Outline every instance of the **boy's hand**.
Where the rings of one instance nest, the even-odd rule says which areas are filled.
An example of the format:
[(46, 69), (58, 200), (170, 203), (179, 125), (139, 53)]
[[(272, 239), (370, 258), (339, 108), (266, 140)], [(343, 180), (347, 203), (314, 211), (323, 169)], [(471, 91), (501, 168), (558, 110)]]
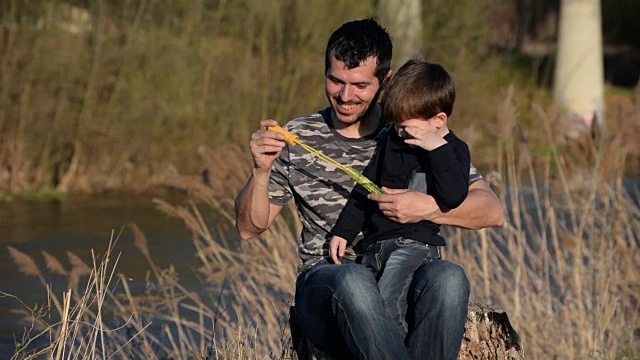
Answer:
[(333, 236), (330, 242), (330, 247), (329, 249), (331, 258), (335, 264), (341, 264), (339, 258), (345, 255), (346, 248), (347, 244), (347, 240), (338, 236)]
[(421, 130), (415, 127), (407, 126), (404, 130), (410, 137), (405, 139), (405, 143), (412, 145), (418, 146), (426, 150), (431, 151), (447, 143), (441, 136), (435, 133), (425, 130)]

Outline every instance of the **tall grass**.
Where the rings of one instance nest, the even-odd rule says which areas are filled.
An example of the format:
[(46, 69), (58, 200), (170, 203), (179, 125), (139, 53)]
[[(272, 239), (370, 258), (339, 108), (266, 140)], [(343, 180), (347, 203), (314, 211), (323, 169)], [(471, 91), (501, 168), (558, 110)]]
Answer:
[(176, 166), (182, 171), (194, 171), (199, 164), (189, 160), (198, 144), (214, 148), (227, 143), (244, 143), (255, 122), (267, 117), (283, 120), (323, 106), (322, 77), (324, 44), (331, 30), (347, 19), (371, 15), (371, 5), (336, 0), (329, 8), (324, 2), (272, 1), (164, 1), (148, 0), (126, 1), (88, 1), (86, 7), (74, 7), (70, 1), (27, 2), (12, 0), (0, 5), (0, 139), (0, 192), (19, 193), (51, 187), (60, 191), (93, 192), (114, 189), (140, 190), (162, 183), (167, 167)]
[[(49, 297), (55, 306), (41, 308), (23, 304), (25, 315), (33, 324), (17, 342), (15, 359), (34, 359), (40, 356), (63, 359), (100, 357), (119, 359), (235, 359), (292, 358), (288, 325), (288, 313), (293, 295), (297, 263), (296, 230), (282, 218), (259, 241), (236, 244), (225, 238), (233, 226), (233, 199), (230, 194), (237, 192), (248, 174), (248, 167), (238, 165), (247, 163), (245, 153), (236, 146), (224, 149), (225, 157), (214, 156), (208, 149), (199, 149), (208, 165), (216, 169), (218, 175), (208, 186), (188, 178), (174, 180), (189, 191), (191, 201), (187, 207), (171, 205), (162, 200), (156, 200), (160, 211), (182, 218), (193, 235), (195, 256), (201, 263), (199, 274), (203, 287), (195, 289), (185, 288), (173, 267), (161, 268), (156, 265), (143, 232), (134, 224), (130, 225), (137, 247), (149, 264), (148, 282), (144, 293), (133, 291), (126, 277), (120, 275), (113, 281), (115, 266), (110, 259), (113, 246), (93, 264), (93, 271), (87, 265), (67, 271), (59, 260), (45, 253), (46, 266), (53, 274), (67, 276), (70, 288), (61, 302), (52, 290)], [(38, 277), (48, 290), (46, 277), (31, 256), (10, 247), (11, 256), (25, 275)], [(214, 226), (205, 222), (201, 207), (215, 212), (222, 221)], [(70, 253), (70, 260), (79, 267), (82, 263), (79, 257)], [(75, 334), (93, 334), (81, 338)]]
[(536, 109), (539, 125), (548, 131), (548, 153), (544, 156), (535, 155), (526, 139), (528, 134), (520, 128), (517, 113), (511, 97), (507, 97), (498, 114), (498, 125), (506, 130), (499, 143), (504, 159), (500, 180), (493, 183), (503, 199), (509, 220), (503, 229), (489, 229), (476, 232), (448, 228), (446, 256), (454, 261), (464, 264), (474, 287), (473, 293), (476, 298), (506, 309), (524, 344), (527, 358), (616, 359), (639, 352), (640, 306), (640, 251), (640, 209), (623, 186), (622, 179), (626, 153), (619, 133), (606, 135), (601, 140), (585, 134), (579, 139), (561, 145), (556, 142), (559, 136), (551, 131), (560, 119)]
[[(445, 258), (464, 265), (472, 285), (472, 300), (504, 309), (521, 338), (527, 359), (616, 359), (637, 357), (640, 352), (638, 333), (640, 329), (640, 209), (622, 186), (622, 172), (626, 159), (621, 141), (612, 138), (602, 141), (587, 136), (578, 143), (560, 145), (553, 136), (547, 137), (547, 152), (539, 153), (530, 148), (512, 97), (507, 95), (495, 119), (506, 130), (500, 138), (501, 166), (496, 172), (485, 174), (500, 196), (508, 214), (505, 228), (476, 231), (445, 228), (447, 243)], [(132, 224), (136, 245), (149, 264), (150, 274), (145, 294), (133, 293), (126, 278), (119, 277), (116, 284), (109, 254), (94, 262), (92, 271), (75, 263), (78, 270), (67, 271), (50, 256), (45, 256), (50, 271), (69, 276), (71, 289), (61, 300), (52, 296), (53, 322), (44, 320), (37, 308), (29, 312), (39, 325), (36, 336), (26, 335), (22, 348), (14, 358), (33, 358), (36, 352), (105, 354), (114, 358), (237, 359), (291, 358), (290, 336), (287, 324), (289, 306), (293, 297), (296, 269), (298, 263), (296, 242), (299, 226), (289, 207), (271, 229), (257, 240), (239, 243), (225, 237), (233, 231), (233, 198), (248, 175), (250, 164), (246, 151), (230, 145), (217, 153), (202, 147), (199, 152), (208, 169), (216, 169), (217, 176), (205, 181), (175, 174), (173, 181), (188, 192), (188, 205), (174, 205), (156, 199), (159, 210), (182, 219), (192, 234), (195, 256), (200, 263), (201, 288), (191, 289), (184, 286), (173, 268), (159, 268), (154, 261), (143, 232)], [(39, 277), (45, 286), (45, 278), (30, 256), (12, 249), (12, 256), (25, 274)], [(559, 120), (552, 110), (543, 111), (537, 108), (540, 126), (553, 129)], [(28, 339), (47, 336), (48, 345), (38, 351)], [(78, 279), (83, 274), (91, 274), (85, 288)], [(215, 213), (216, 223), (206, 221), (209, 213)]]
[[(92, 265), (85, 265), (78, 255), (69, 253), (70, 270), (50, 254), (44, 254), (48, 272), (68, 278), (68, 290), (49, 289), (46, 272), (27, 254), (11, 248), (10, 253), (24, 275), (39, 277), (51, 303), (37, 306), (22, 304), (32, 325), (18, 341), (14, 359), (51, 358), (182, 359), (291, 358), (287, 318), (295, 281), (299, 225), (291, 208), (257, 241), (238, 243), (226, 237), (233, 232), (233, 198), (246, 179), (250, 165), (246, 150), (225, 144), (243, 143), (259, 119), (270, 117), (283, 120), (326, 106), (321, 85), (325, 39), (336, 26), (349, 19), (375, 14), (370, 2), (334, 1), (330, 7), (323, 1), (217, 1), (90, 1), (86, 15), (58, 0), (39, 4), (12, 0), (1, 3), (0, 52), (0, 195), (50, 187), (62, 191), (98, 191), (117, 188), (140, 189), (163, 183), (188, 191), (189, 206), (179, 206), (157, 199), (159, 210), (182, 219), (192, 235), (202, 286), (196, 290), (184, 286), (174, 268), (160, 268), (154, 261), (142, 229), (130, 225), (138, 248), (149, 264), (148, 285), (142, 294), (133, 290), (127, 279), (116, 274), (117, 257), (110, 246), (103, 255), (92, 254)], [(640, 297), (639, 209), (620, 185), (626, 168), (638, 169), (639, 106), (609, 106), (608, 130), (594, 135), (556, 112), (543, 92), (491, 91), (500, 85), (493, 72), (500, 64), (467, 43), (482, 49), (487, 35), (478, 21), (469, 22), (476, 31), (466, 34), (462, 46), (451, 45), (466, 15), (486, 12), (485, 4), (466, 0), (455, 4), (459, 16), (445, 24), (452, 30), (436, 26), (441, 19), (429, 12), (427, 58), (442, 62), (453, 72), (462, 94), (452, 127), (469, 143), (509, 214), (505, 228), (476, 231), (446, 229), (446, 258), (464, 265), (473, 287), (473, 299), (504, 308), (523, 340), (527, 359), (619, 358), (640, 353), (638, 306)], [(467, 64), (467, 54), (478, 51), (482, 56)], [(197, 177), (181, 176), (203, 168), (207, 170)], [(438, 1), (432, 5), (448, 9), (455, 5)], [(494, 107), (500, 97), (505, 99), (496, 116)], [(214, 212), (216, 223), (205, 219)], [(531, 107), (532, 99), (543, 105)]]
[[(326, 106), (323, 88), (324, 48), (330, 33), (344, 21), (376, 15), (375, 1), (317, 1), (277, 0), (267, 3), (257, 0), (195, 1), (159, 0), (112, 1), (100, 0), (83, 1), (55, 0), (43, 2), (8, 0), (0, 4), (0, 193), (16, 194), (53, 189), (62, 192), (96, 192), (112, 190), (144, 190), (163, 183), (174, 167), (183, 172), (196, 172), (200, 164), (191, 156), (198, 145), (214, 148), (230, 143), (246, 145), (246, 140), (258, 121), (267, 117), (283, 121)], [(455, 77), (460, 93), (453, 122), (484, 155), (492, 144), (484, 120), (491, 116), (493, 106), (502, 97), (498, 88), (514, 78), (514, 71), (491, 48), (492, 25), (482, 20), (489, 17), (495, 6), (493, 1), (462, 0), (457, 2), (431, 1), (425, 12), (425, 58), (445, 64)], [(492, 157), (477, 157), (476, 162), (490, 163)], [(536, 77), (528, 74), (517, 77)]]

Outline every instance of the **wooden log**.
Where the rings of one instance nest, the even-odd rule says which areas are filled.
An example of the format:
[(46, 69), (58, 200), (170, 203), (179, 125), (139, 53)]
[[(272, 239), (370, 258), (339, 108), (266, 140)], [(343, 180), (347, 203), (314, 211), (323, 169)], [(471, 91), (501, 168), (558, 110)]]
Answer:
[[(464, 335), (458, 360), (523, 360), (524, 356), (519, 336), (510, 324), (507, 314), (503, 311), (494, 309), (487, 305), (472, 303), (469, 307)], [(299, 360), (327, 360), (332, 359), (317, 349), (307, 339), (303, 338), (295, 321), (293, 305), (290, 309), (289, 323), (291, 331), (292, 346), (295, 354)]]

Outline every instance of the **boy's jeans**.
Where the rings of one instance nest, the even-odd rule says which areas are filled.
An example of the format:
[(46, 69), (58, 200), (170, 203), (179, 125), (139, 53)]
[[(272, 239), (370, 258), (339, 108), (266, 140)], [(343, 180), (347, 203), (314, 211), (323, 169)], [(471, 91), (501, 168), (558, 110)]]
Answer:
[(441, 258), (440, 248), (417, 241), (401, 237), (377, 242), (369, 247), (363, 256), (362, 263), (373, 270), (377, 274), (379, 289), (384, 301), (387, 312), (404, 338), (409, 330), (405, 320), (407, 312), (407, 297), (410, 286), (413, 280), (415, 271), (422, 265)]

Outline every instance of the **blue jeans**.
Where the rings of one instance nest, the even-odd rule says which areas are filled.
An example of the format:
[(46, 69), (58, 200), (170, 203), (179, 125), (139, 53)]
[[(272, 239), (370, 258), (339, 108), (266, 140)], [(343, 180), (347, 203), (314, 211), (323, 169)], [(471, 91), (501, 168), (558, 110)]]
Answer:
[(441, 259), (439, 247), (429, 245), (413, 240), (400, 237), (398, 238), (380, 241), (370, 246), (363, 258), (362, 262), (378, 273), (378, 285), (389, 316), (396, 325), (400, 334), (404, 337), (408, 334), (408, 326), (405, 320), (407, 309), (407, 295), (416, 270), (422, 265), (436, 259)]
[(374, 273), (361, 264), (352, 264), (335, 265), (324, 262), (313, 266), (300, 274), (297, 279), (295, 300), (296, 318), (302, 334), (321, 350), (336, 358), (359, 359), (410, 359), (409, 352), (395, 326), (385, 310), (383, 300), (378, 289)]
[(378, 285), (388, 313), (401, 335), (406, 337), (406, 342), (414, 359), (456, 359), (460, 349), (468, 307), (470, 288), (465, 272), (460, 266), (442, 260), (439, 247), (427, 245), (423, 243), (402, 237), (377, 242), (370, 247), (363, 257), (363, 263), (378, 273)]
[(414, 274), (407, 298), (408, 307), (407, 312), (408, 332), (406, 343), (413, 359), (436, 359), (453, 360), (457, 359), (462, 341), (468, 308), (468, 303), (470, 292), (470, 286), (463, 267), (441, 259), (435, 259), (421, 265)]
[(387, 313), (373, 272), (361, 264), (334, 265), (325, 263), (318, 264), (298, 276), (296, 287), (296, 319), (304, 336), (320, 349), (337, 358), (364, 359), (456, 359), (461, 345), (468, 307), (470, 289), (468, 280), (462, 267), (444, 260), (436, 259), (421, 265), (415, 272), (407, 294), (407, 314), (408, 332), (404, 345), (402, 335)]

